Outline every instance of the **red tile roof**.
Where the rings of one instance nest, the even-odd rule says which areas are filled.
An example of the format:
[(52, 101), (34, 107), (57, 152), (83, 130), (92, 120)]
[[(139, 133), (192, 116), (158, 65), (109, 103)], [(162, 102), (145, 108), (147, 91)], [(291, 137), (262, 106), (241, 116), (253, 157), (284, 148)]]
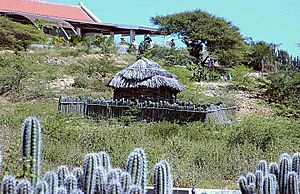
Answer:
[(80, 6), (75, 6), (62, 4), (45, 2), (36, 0), (0, 0), (0, 11), (13, 12), (37, 15), (49, 17), (66, 19), (82, 21), (93, 22), (93, 19), (90, 17), (88, 15)]

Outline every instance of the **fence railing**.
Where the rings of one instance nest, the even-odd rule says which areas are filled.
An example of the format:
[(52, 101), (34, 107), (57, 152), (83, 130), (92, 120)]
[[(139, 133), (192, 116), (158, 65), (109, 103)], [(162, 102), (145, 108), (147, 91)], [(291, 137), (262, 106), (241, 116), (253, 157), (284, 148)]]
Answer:
[(110, 118), (126, 116), (136, 116), (140, 120), (144, 120), (148, 122), (169, 121), (187, 122), (198, 121), (210, 121), (217, 124), (229, 124), (233, 122), (234, 111), (235, 107), (227, 107), (223, 104), (212, 104), (204, 106), (195, 105), (189, 102), (184, 102), (170, 103), (166, 101), (155, 102), (147, 101), (140, 102), (123, 99), (112, 99), (108, 100), (103, 98), (97, 99), (88, 98), (82, 99), (75, 97), (60, 97), (58, 108), (60, 113), (78, 113), (85, 116), (91, 117), (96, 120), (99, 120), (105, 118)]

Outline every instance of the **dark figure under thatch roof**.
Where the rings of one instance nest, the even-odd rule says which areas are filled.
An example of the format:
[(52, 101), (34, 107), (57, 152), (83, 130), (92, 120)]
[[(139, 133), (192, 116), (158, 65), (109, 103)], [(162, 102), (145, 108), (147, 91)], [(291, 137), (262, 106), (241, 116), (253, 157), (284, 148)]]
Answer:
[(114, 88), (114, 98), (122, 98), (134, 100), (154, 100), (152, 101), (166, 100), (172, 102), (176, 100), (177, 93), (181, 92), (184, 88), (179, 82), (174, 74), (167, 72), (165, 69), (161, 68), (159, 64), (153, 61), (149, 60), (145, 58), (140, 58), (134, 63), (126, 67), (126, 68), (119, 72), (109, 81), (108, 86)]

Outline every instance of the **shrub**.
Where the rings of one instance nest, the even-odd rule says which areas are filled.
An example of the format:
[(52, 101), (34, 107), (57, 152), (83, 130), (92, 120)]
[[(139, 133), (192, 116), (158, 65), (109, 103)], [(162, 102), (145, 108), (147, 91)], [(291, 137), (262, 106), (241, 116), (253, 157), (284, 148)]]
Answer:
[(153, 48), (149, 49), (146, 50), (142, 55), (146, 57), (146, 58), (150, 58), (156, 61), (159, 60), (163, 59), (166, 65), (172, 66), (176, 65), (180, 66), (184, 66), (188, 65), (193, 62), (192, 61), (187, 50), (183, 48), (172, 48), (162, 47), (158, 45), (155, 45)]
[(41, 31), (32, 25), (26, 25), (11, 21), (10, 19), (4, 17), (0, 17), (0, 44), (3, 49), (9, 49), (18, 50), (27, 49), (29, 45), (35, 43), (45, 41), (46, 37), (46, 35)]

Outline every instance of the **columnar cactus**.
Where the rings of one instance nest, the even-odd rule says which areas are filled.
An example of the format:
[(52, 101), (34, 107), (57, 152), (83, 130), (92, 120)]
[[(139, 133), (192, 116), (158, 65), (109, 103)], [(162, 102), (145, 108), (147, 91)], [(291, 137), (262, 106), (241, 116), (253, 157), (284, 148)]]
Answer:
[(271, 174), (269, 175), (268, 175), (264, 177), (263, 186), (263, 193), (266, 194), (276, 194), (277, 188), (276, 190), (277, 186), (275, 179), (275, 175)]
[(267, 163), (265, 160), (260, 160), (262, 161), (259, 161), (258, 165), (257, 170), (260, 170), (263, 174), (264, 177), (267, 173), (268, 168)]
[(238, 185), (242, 194), (248, 194), (247, 181), (247, 180), (244, 176), (240, 176), (242, 177), (239, 177), (238, 181)]
[(44, 180), (48, 185), (48, 194), (55, 194), (57, 193), (58, 185), (58, 179), (57, 174), (53, 171), (48, 171), (50, 172), (46, 172), (46, 174), (44, 176)]
[(278, 181), (279, 175), (279, 168), (277, 163), (273, 162), (271, 164), (270, 162), (269, 168), (269, 172), (270, 174), (274, 174), (276, 177)]
[(41, 154), (42, 140), (42, 136), (41, 127), (39, 122), (37, 118), (33, 117), (28, 117), (24, 122), (22, 136), (22, 157), (24, 158), (24, 162), (25, 162), (23, 167), (24, 171), (24, 175), (32, 177), (31, 182), (33, 186), (36, 186), (37, 180), (40, 174)]
[(248, 194), (255, 194), (256, 192), (256, 187), (254, 183), (251, 183), (247, 186)]
[(120, 184), (121, 182), (122, 190), (127, 193), (129, 190), (131, 186), (131, 177), (129, 173), (127, 172), (122, 172), (121, 177)]
[(256, 181), (255, 178), (256, 180), (256, 178), (254, 174), (252, 173), (248, 173), (246, 176), (247, 181), (247, 185), (249, 185), (253, 183), (254, 185)]
[(287, 193), (290, 194), (299, 194), (298, 178), (298, 174), (295, 172), (290, 172), (288, 173), (287, 186)]
[(76, 190), (71, 193), (72, 194), (85, 194), (79, 189)]
[(300, 153), (295, 153), (292, 157), (292, 171), (296, 172), (300, 178)]
[(5, 194), (15, 194), (16, 192), (16, 181), (15, 177), (10, 175), (7, 175), (3, 177), (2, 182), (2, 188), (1, 186), (2, 192), (0, 193)]
[(35, 190), (35, 192), (33, 193), (38, 194), (47, 194), (48, 192), (48, 185), (46, 181), (41, 180), (40, 179), (37, 183)]
[(104, 151), (102, 151), (97, 154), (98, 155), (100, 160), (99, 161), (98, 165), (101, 167), (105, 168), (107, 171), (111, 168), (110, 161), (110, 156)]
[(154, 194), (172, 194), (173, 182), (170, 165), (169, 165), (167, 161), (163, 160), (156, 164), (154, 168)]
[(17, 185), (17, 194), (31, 194), (32, 192), (32, 188), (30, 182), (27, 180), (21, 180)]
[(57, 170), (58, 180), (58, 187), (63, 187), (65, 184), (65, 180), (69, 173), (68, 167), (64, 165), (63, 166), (59, 166)]
[(82, 189), (83, 176), (83, 172), (82, 168), (78, 167), (77, 167), (73, 169), (72, 174), (76, 177), (77, 181), (78, 188)]
[(263, 172), (259, 170), (258, 169), (255, 173), (255, 180), (256, 194), (263, 194), (263, 179), (264, 175), (263, 177)]
[(280, 160), (279, 175), (278, 183), (279, 189), (279, 193), (285, 193), (287, 190), (287, 182), (288, 174), (291, 170), (291, 162), (289, 156), (288, 158), (286, 154), (282, 156)]
[(107, 194), (122, 194), (123, 192), (122, 188), (121, 183), (117, 181), (114, 181), (110, 183), (107, 188)]
[(73, 191), (77, 190), (78, 186), (77, 182), (77, 178), (72, 174), (70, 174), (66, 177), (65, 182), (65, 186), (67, 190), (68, 193), (72, 193)]
[(67, 194), (67, 192), (66, 188), (62, 187), (60, 187), (57, 189), (57, 193), (55, 194)]
[(107, 171), (102, 167), (97, 167), (95, 171), (95, 194), (104, 194), (106, 193), (105, 186), (106, 188), (105, 182), (106, 184), (106, 175), (105, 171)]
[(134, 185), (132, 186), (131, 186), (128, 192), (128, 194), (144, 194), (143, 191), (139, 186)]
[(112, 182), (116, 182), (114, 181), (120, 182), (122, 170), (118, 168), (112, 168), (114, 169), (110, 169), (107, 174), (107, 184), (110, 184)]
[(95, 175), (94, 177), (96, 167), (97, 167), (95, 154), (88, 154), (86, 155), (85, 155), (83, 163), (83, 192), (86, 194), (92, 194), (94, 193), (95, 185)]
[(147, 178), (148, 168), (148, 164), (147, 160), (146, 155), (143, 149), (137, 148), (132, 152), (129, 154), (127, 161), (127, 171), (131, 176), (131, 178), (132, 184), (136, 185), (140, 185), (144, 192), (145, 193), (146, 192)]

